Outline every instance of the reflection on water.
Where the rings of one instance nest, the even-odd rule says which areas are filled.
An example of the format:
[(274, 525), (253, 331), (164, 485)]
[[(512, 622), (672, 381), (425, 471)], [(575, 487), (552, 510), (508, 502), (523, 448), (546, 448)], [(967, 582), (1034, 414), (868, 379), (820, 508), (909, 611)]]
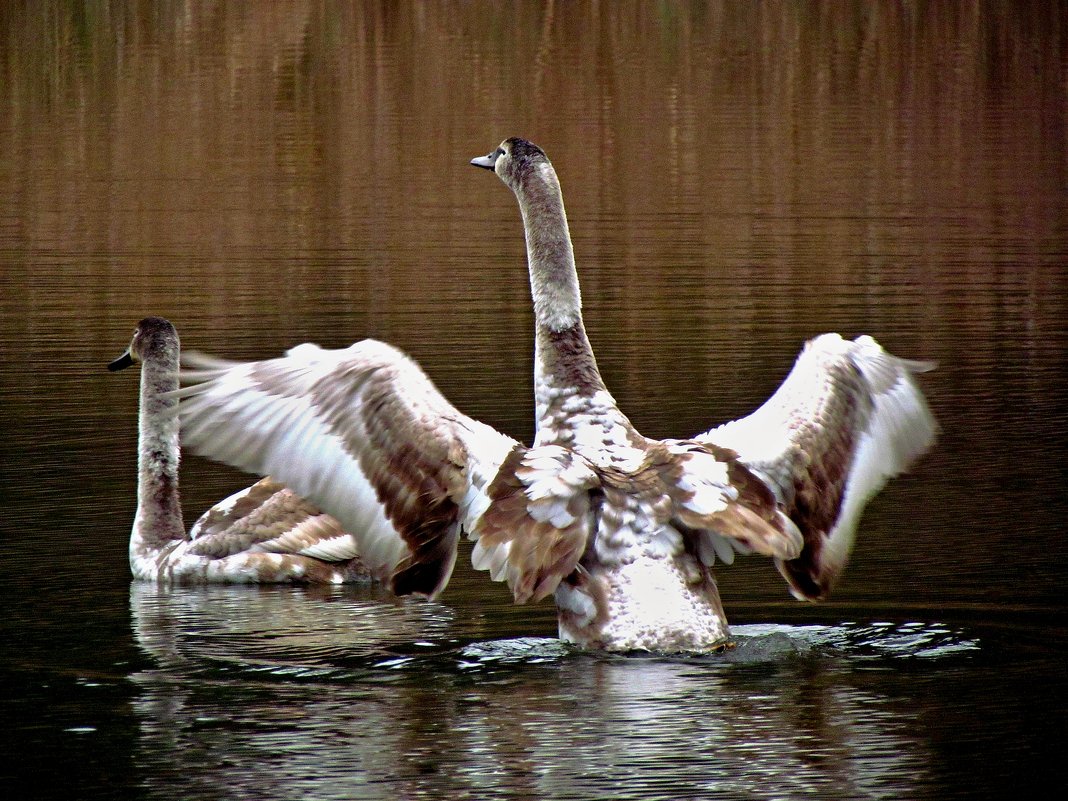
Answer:
[(336, 667), (341, 659), (357, 659), (370, 665), (416, 643), (446, 639), (454, 612), (447, 606), (413, 599), (397, 599), (378, 588), (351, 589), (329, 588), (220, 586), (170, 589), (135, 581), (131, 586), (131, 609), (139, 645), (165, 665), (190, 664), (181, 650), (192, 645), (198, 664), (219, 672), (232, 662), (242, 666), (257, 665), (270, 672), (295, 677), (306, 675), (303, 671)]
[(940, 624), (738, 627), (738, 648), (716, 656), (677, 659), (582, 654), (550, 638), (466, 643), (448, 610), (437, 603), (387, 602), (369, 590), (315, 592), (277, 588), (197, 588), (166, 590), (135, 583), (130, 596), (135, 640), (156, 665), (133, 674), (140, 734), (136, 762), (149, 788), (172, 799), (223, 786), (230, 797), (394, 798), (398, 797), (673, 798), (731, 793), (787, 797), (903, 797), (927, 782), (930, 756), (915, 731), (916, 713), (851, 674), (865, 660), (885, 666), (887, 657), (914, 661), (965, 654), (978, 644)]

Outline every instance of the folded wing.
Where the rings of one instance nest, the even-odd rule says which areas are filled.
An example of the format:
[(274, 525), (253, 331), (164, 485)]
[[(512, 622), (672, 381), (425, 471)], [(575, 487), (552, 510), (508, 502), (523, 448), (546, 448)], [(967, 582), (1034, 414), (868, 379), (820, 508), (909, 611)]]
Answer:
[(269, 476), (228, 497), (203, 513), (190, 530), (188, 553), (215, 558), (222, 558), (240, 553), (272, 553), (309, 557), (332, 563), (344, 562), (359, 557), (355, 539), (337, 521)]

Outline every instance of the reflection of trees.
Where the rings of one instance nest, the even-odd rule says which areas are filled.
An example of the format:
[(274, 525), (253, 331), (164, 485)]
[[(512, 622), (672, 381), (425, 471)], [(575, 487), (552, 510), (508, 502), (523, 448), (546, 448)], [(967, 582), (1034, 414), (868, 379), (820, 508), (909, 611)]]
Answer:
[[(721, 376), (701, 376), (696, 385), (713, 392), (740, 381), (763, 388), (715, 407), (723, 419), (747, 412), (778, 380), (765, 359), (786, 370), (802, 331), (873, 329), (893, 350), (959, 362), (975, 357), (973, 337), (955, 354), (932, 353), (931, 325), (991, 334), (1027, 330), (1028, 315), (1056, 315), (1039, 301), (1046, 286), (1005, 271), (1006, 314), (981, 315), (997, 242), (975, 241), (975, 230), (1011, 232), (1014, 247), (1039, 250), (1056, 238), (1063, 215), (1056, 203), (1007, 203), (1006, 198), (1046, 197), (1061, 192), (1064, 112), (1060, 70), (1064, 17), (1059, 4), (881, 4), (862, 10), (849, 3), (700, 3), (502, 4), (485, 0), (466, 4), (315, 2), (232, 4), (177, 2), (130, 6), (50, 2), (0, 4), (0, 69), (0, 107), (20, 123), (0, 128), (0, 154), (14, 154), (10, 170), (0, 170), (0, 194), (17, 200), (8, 213), (27, 244), (60, 241), (80, 254), (115, 254), (85, 264), (86, 285), (104, 287), (121, 259), (122, 275), (159, 277), (211, 265), (188, 285), (200, 312), (182, 331), (227, 331), (234, 316), (293, 315), (286, 297), (266, 310), (233, 260), (263, 258), (250, 269), (302, 292), (330, 335), (338, 297), (377, 321), (376, 305), (427, 313), (426, 266), (435, 263), (433, 310), (452, 305), (459, 321), (434, 320), (469, 339), (479, 335), (464, 316), (496, 307), (520, 310), (514, 328), (483, 344), (523, 362), (529, 358), (527, 291), (518, 272), (493, 281), (482, 265), (523, 259), (518, 220), (474, 243), (464, 223), (490, 191), (504, 213), (498, 187), (473, 180), (465, 160), (510, 133), (530, 134), (547, 147), (564, 180), (593, 325), (603, 329), (602, 367), (633, 415), (643, 411), (666, 427), (687, 414), (680, 431), (639, 426), (655, 437), (699, 431), (710, 423), (693, 402), (694, 376), (675, 365), (706, 362), (713, 342), (730, 343), (733, 358)], [(469, 365), (451, 349), (436, 368), (453, 374), (460, 392), (473, 381)], [(826, 301), (844, 290), (874, 297), (849, 315)], [(698, 298), (670, 361), (656, 332), (671, 332)], [(76, 313), (89, 327), (114, 298), (103, 293)], [(508, 375), (492, 375), (481, 386), (522, 393), (527, 384)], [(128, 287), (156, 301), (175, 289), (149, 281)], [(386, 334), (406, 348), (411, 324)], [(338, 257), (329, 270), (319, 270), (320, 253)], [(1057, 330), (1058, 320), (1030, 321), (1039, 329)], [(283, 331), (271, 350), (294, 343)], [(470, 264), (480, 272), (474, 299)], [(130, 313), (112, 323), (124, 334)], [(649, 305), (650, 286), (665, 302)]]
[(907, 731), (911, 720), (883, 697), (857, 687), (828, 659), (790, 659), (747, 666), (720, 661), (605, 657), (570, 653), (548, 640), (517, 646), (512, 662), (491, 659), (506, 645), (480, 644), (476, 652), (450, 646), (457, 634), (445, 609), (437, 604), (376, 602), (365, 593), (244, 588), (161, 589), (134, 584), (130, 599), (136, 640), (159, 667), (136, 674), (141, 741), (136, 760), (151, 797), (479, 798), (671, 797), (802, 795), (824, 798), (903, 796), (924, 777), (924, 755)]

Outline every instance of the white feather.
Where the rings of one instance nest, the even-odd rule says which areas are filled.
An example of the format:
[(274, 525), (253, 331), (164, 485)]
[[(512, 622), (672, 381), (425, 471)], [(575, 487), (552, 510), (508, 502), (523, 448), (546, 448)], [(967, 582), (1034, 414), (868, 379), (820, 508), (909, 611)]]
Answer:
[[(195, 366), (220, 364), (220, 369), (184, 373), (185, 380), (207, 380), (174, 393), (185, 398), (182, 405), (185, 440), (191, 448), (249, 471), (271, 475), (337, 518), (358, 541), (361, 557), (375, 573), (388, 573), (406, 556), (408, 547), (385, 515), (384, 509), (357, 459), (316, 404), (350, 396), (359, 405), (363, 395), (352, 391), (353, 381), (381, 368), (395, 371), (397, 397), (406, 405), (412, 419), (425, 425), (412, 435), (431, 439), (440, 435), (438, 419), (426, 413), (420, 404), (435, 404), (451, 410), (418, 368), (397, 351), (381, 343), (368, 340), (342, 350), (327, 350), (308, 344), (292, 348), (284, 358), (264, 363), (236, 364), (213, 361), (194, 355), (188, 362)], [(485, 486), (516, 442), (483, 425), (452, 411), (459, 437), (468, 451), (468, 485), (459, 501), (467, 525), (486, 509)], [(267, 371), (280, 392), (269, 391), (256, 378)], [(492, 563), (500, 574), (500, 556), (495, 554)], [(385, 452), (381, 459), (393, 458)]]

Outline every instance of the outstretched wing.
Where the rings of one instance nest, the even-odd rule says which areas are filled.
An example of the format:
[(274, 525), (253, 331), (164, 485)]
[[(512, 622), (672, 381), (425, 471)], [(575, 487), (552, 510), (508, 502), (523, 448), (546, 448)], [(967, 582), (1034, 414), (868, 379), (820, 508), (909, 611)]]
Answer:
[(731, 450), (772, 489), (781, 508), (801, 532), (805, 545), (798, 557), (776, 560), (795, 597), (816, 600), (826, 596), (843, 570), (853, 546), (858, 521), (867, 502), (894, 476), (904, 471), (934, 443), (937, 427), (913, 375), (934, 368), (931, 363), (903, 360), (888, 353), (870, 336), (848, 341), (835, 334), (825, 334), (806, 343), (790, 374), (770, 399), (752, 414), (699, 435), (695, 439)]
[(203, 513), (190, 530), (188, 553), (215, 558), (221, 558), (244, 552), (276, 553), (310, 557), (331, 563), (344, 562), (358, 558), (358, 548), (354, 537), (344, 530), (340, 522), (268, 476), (221, 501)]
[(183, 443), (195, 451), (249, 471), (273, 476), (336, 518), (353, 536), (364, 564), (400, 595), (415, 592), (434, 596), (444, 588), (453, 570), (460, 524), (483, 490), (517, 442), (459, 413), (439, 392), (413, 361), (390, 345), (366, 339), (342, 350), (326, 350), (310, 344), (298, 346), (281, 358), (243, 364), (217, 360), (194, 353), (183, 353), (183, 382), (181, 411)]
[[(366, 339), (342, 350), (326, 350), (307, 343), (291, 350), (282, 358), (245, 364), (221, 361), (193, 353), (184, 353), (181, 396), (182, 440), (190, 449), (249, 471), (271, 475), (336, 518), (355, 540), (361, 560), (398, 594), (420, 593), (435, 597), (445, 586), (453, 569), (460, 530), (479, 540), (475, 566), (491, 570), (494, 578), (507, 580), (520, 601), (545, 595), (580, 556), (589, 523), (573, 493), (587, 493), (588, 479), (571, 480), (568, 459), (548, 459), (552, 491), (540, 496), (532, 489), (537, 480), (523, 467), (538, 453), (456, 410), (411, 359), (384, 343)], [(520, 502), (501, 504), (517, 480)], [(572, 521), (556, 508), (560, 504), (576, 513)]]

